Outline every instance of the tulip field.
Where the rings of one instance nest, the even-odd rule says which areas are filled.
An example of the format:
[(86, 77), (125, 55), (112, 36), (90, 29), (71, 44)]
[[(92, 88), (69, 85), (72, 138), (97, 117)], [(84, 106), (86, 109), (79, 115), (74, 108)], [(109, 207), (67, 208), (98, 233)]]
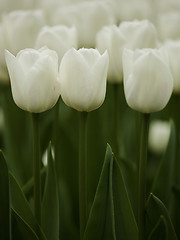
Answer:
[(178, 0), (95, 0), (91, 1), (75, 0), (0, 0), (0, 240), (180, 240), (180, 111), (180, 4)]

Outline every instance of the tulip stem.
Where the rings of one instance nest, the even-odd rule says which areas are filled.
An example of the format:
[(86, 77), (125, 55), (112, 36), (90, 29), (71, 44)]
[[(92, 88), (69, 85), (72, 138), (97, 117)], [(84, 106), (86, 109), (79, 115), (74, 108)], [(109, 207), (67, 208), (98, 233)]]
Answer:
[(118, 92), (119, 88), (119, 84), (113, 84), (113, 89), (114, 101), (114, 105), (113, 122), (113, 144), (114, 142), (113, 147), (114, 147), (113, 151), (118, 158), (119, 152), (118, 135), (119, 117), (118, 113), (119, 111), (119, 106), (118, 102), (119, 103), (118, 99), (119, 91)]
[(175, 184), (179, 186), (180, 184), (179, 170), (180, 166), (180, 153), (179, 149), (180, 143), (180, 118), (179, 113), (180, 101), (180, 97), (179, 95), (175, 95), (175, 110), (174, 117), (176, 132), (176, 144), (175, 161)]
[(87, 116), (88, 116), (87, 112), (80, 112), (79, 123), (79, 210), (80, 230), (80, 239), (82, 240), (83, 238), (84, 233), (86, 225), (87, 217), (87, 172), (87, 165), (87, 139)]
[(39, 127), (39, 114), (37, 113), (32, 113), (33, 127), (33, 132), (34, 144), (33, 142), (34, 148), (34, 162), (33, 166), (34, 178), (34, 214), (40, 226), (41, 224), (41, 176), (40, 171), (41, 167), (40, 156), (40, 146)]
[(54, 120), (52, 136), (53, 140), (52, 142), (54, 147), (54, 156), (56, 163), (58, 163), (57, 158), (58, 143), (58, 139), (59, 123), (59, 111), (60, 101), (59, 99), (54, 107), (54, 117), (53, 121)]
[(138, 218), (139, 236), (139, 240), (144, 240), (145, 238), (145, 212), (146, 192), (146, 174), (147, 154), (148, 139), (149, 125), (149, 121), (150, 115), (148, 114), (142, 114), (141, 136), (140, 142), (139, 169), (139, 182), (138, 201)]

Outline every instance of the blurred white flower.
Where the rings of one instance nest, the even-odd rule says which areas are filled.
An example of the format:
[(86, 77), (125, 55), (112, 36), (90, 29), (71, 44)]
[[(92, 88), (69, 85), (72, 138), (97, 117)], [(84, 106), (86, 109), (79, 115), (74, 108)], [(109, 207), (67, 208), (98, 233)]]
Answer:
[[(42, 162), (44, 167), (46, 167), (48, 164), (48, 149), (46, 149), (42, 155)], [(54, 152), (54, 148), (55, 147), (51, 146), (51, 153), (54, 161), (54, 154), (55, 156)]]
[(56, 9), (53, 10), (51, 14), (51, 25), (55, 25), (62, 24), (70, 27), (74, 25), (77, 29), (78, 35), (79, 44), (78, 42), (78, 47), (93, 47), (95, 46), (95, 42), (96, 34), (104, 25), (114, 24), (115, 20), (115, 18), (111, 10), (106, 2), (100, 1), (86, 1), (84, 2), (79, 2), (79, 3), (62, 6)]
[(173, 10), (175, 11), (171, 11), (159, 14), (157, 17), (157, 25), (158, 35), (161, 41), (165, 41), (170, 39), (177, 40), (175, 39), (180, 39), (180, 9), (179, 11)]
[(11, 52), (16, 55), (21, 49), (34, 47), (35, 42), (38, 34), (41, 28), (44, 26), (45, 22), (44, 16), (43, 12), (39, 10), (34, 10), (36, 11), (15, 11), (11, 12), (8, 14), (4, 14), (3, 17), (0, 27), (0, 81), (7, 82), (8, 82), (9, 77), (5, 61), (4, 53), (5, 49), (9, 50)]
[(102, 28), (98, 33), (96, 37), (96, 46), (98, 50), (99, 50), (101, 54), (105, 52), (106, 49), (108, 51), (109, 59), (108, 79), (109, 82), (115, 83), (122, 82), (123, 75), (122, 62), (122, 54), (126, 40), (124, 36), (116, 25), (110, 25)]
[(180, 94), (180, 67), (179, 63), (180, 55), (180, 40), (175, 41), (175, 40), (173, 41), (168, 41), (164, 44), (162, 48), (167, 54), (167, 63), (168, 63), (173, 77), (174, 83), (173, 92), (177, 94)]
[(60, 25), (56, 26), (50, 27), (47, 26), (43, 27), (38, 36), (36, 42), (35, 46), (37, 49), (41, 47), (46, 46), (50, 49), (54, 50), (57, 52), (60, 62), (66, 51), (73, 47), (76, 48), (77, 48), (77, 32), (75, 27), (72, 27), (70, 28), (66, 26)]
[(65, 104), (79, 111), (86, 111), (88, 112), (96, 109), (100, 107), (104, 101), (106, 90), (106, 85), (108, 65), (109, 59), (106, 51), (102, 56), (97, 50), (93, 49), (79, 49), (78, 51), (72, 48), (65, 54), (61, 61), (59, 75), (60, 73), (61, 96)]
[(6, 42), (5, 43), (4, 32), (2, 27), (0, 24), (0, 82), (7, 83), (9, 78), (7, 69), (4, 56), (4, 53)]
[(119, 21), (131, 21), (135, 19), (140, 20), (147, 19), (151, 19), (153, 10), (152, 7), (151, 2), (147, 0), (116, 0), (116, 16), (120, 17), (119, 18)]
[(155, 120), (150, 123), (149, 134), (149, 139), (148, 141), (149, 149), (153, 152), (157, 154), (161, 154), (165, 152), (169, 140), (170, 134), (170, 123), (167, 121)]
[(124, 36), (126, 40), (126, 47), (131, 49), (133, 50), (137, 48), (156, 48), (158, 43), (157, 34), (155, 26), (148, 20), (144, 20), (138, 21), (139, 20), (136, 20), (132, 21), (126, 21), (122, 22), (119, 26), (119, 28), (121, 32)]
[(163, 55), (160, 50), (154, 49), (144, 49), (140, 50), (138, 49), (134, 51), (128, 49), (124, 49), (123, 56), (124, 85), (124, 87), (126, 100), (128, 104), (132, 109), (145, 113), (149, 113), (159, 111), (165, 107), (169, 100), (171, 96), (173, 88), (173, 79), (170, 71), (168, 66), (165, 62)]
[(13, 10), (18, 10), (33, 9), (37, 7), (37, 4), (41, 1), (39, 0), (12, 0), (14, 1), (10, 0), (0, 0), (0, 13), (2, 14), (6, 12), (15, 11)]
[(30, 48), (34, 47), (37, 36), (40, 30), (45, 24), (45, 20), (43, 12), (44, 11), (38, 10), (29, 11), (31, 10), (27, 11), (14, 11), (4, 15), (2, 21), (2, 26), (4, 30), (5, 37), (6, 43), (6, 48), (14, 54), (16, 54), (21, 50), (25, 48)]
[(37, 113), (45, 111), (53, 107), (57, 101), (59, 97), (60, 93), (60, 84), (58, 76), (58, 57), (56, 52), (45, 47), (38, 50), (30, 49), (26, 49), (22, 50), (18, 53), (16, 57), (7, 50), (5, 56), (10, 78), (13, 98), (18, 107), (24, 110), (31, 112)]

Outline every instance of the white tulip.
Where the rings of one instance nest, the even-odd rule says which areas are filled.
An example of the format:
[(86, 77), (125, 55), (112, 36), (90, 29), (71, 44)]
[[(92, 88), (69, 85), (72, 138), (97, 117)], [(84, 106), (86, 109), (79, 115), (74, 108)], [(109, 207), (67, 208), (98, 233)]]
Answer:
[(167, 61), (167, 62), (169, 65), (171, 72), (173, 76), (174, 84), (173, 92), (177, 94), (180, 94), (180, 69), (179, 65), (180, 53), (180, 40), (176, 40), (178, 41), (168, 41), (164, 44), (162, 48), (168, 56)]
[(59, 75), (60, 73), (61, 96), (65, 104), (79, 111), (86, 111), (88, 112), (96, 109), (100, 107), (104, 101), (106, 90), (106, 85), (108, 65), (108, 60), (109, 62), (107, 51), (102, 55), (95, 49), (84, 49), (76, 50), (72, 48), (65, 54), (61, 61)]
[(37, 113), (45, 111), (53, 107), (57, 101), (59, 97), (60, 93), (60, 84), (58, 76), (58, 57), (56, 52), (45, 47), (38, 50), (30, 49), (26, 49), (22, 50), (18, 53), (16, 57), (6, 50), (5, 56), (10, 78), (11, 85), (13, 98), (18, 107), (24, 110), (31, 112)]
[(114, 24), (115, 22), (115, 18), (112, 13), (111, 8), (110, 10), (109, 5), (104, 2), (98, 1), (87, 1), (83, 2), (78, 2), (80, 3), (71, 4), (55, 9), (51, 14), (51, 24), (54, 25), (62, 24), (70, 27), (74, 25), (77, 29), (78, 35), (78, 48), (87, 47), (87, 48), (94, 47), (95, 45), (95, 40), (97, 32), (105, 25)]
[(59, 25), (57, 26), (49, 27), (47, 26), (42, 28), (37, 38), (35, 47), (38, 49), (39, 48), (45, 46), (49, 47), (48, 48), (56, 51), (59, 57), (59, 60), (61, 60), (64, 54), (72, 47), (77, 48), (77, 32), (75, 27), (68, 28), (67, 26)]
[(3, 83), (1, 82), (5, 83), (8, 82), (9, 76), (8, 78), (8, 73), (5, 61), (4, 54), (5, 47), (6, 43), (4, 38), (4, 34), (2, 26), (0, 24), (0, 82)]
[(107, 49), (109, 57), (109, 62), (108, 77), (108, 81), (113, 83), (117, 83), (122, 82), (123, 75), (122, 62), (122, 53), (124, 48), (125, 42), (126, 44), (125, 38), (118, 27), (115, 25), (109, 25), (111, 26), (106, 26), (101, 29), (98, 33), (96, 37), (96, 46), (98, 50), (102, 53)]
[(129, 48), (133, 50), (137, 48), (156, 48), (158, 43), (156, 30), (154, 26), (151, 22), (147, 20), (143, 20), (139, 21), (137, 20), (133, 20), (135, 21), (126, 21), (122, 22), (119, 26), (120, 30), (126, 39), (127, 45), (126, 43), (127, 48)]
[(147, 0), (123, 0), (125, 1), (119, 0), (121, 1), (114, 1), (119, 3), (119, 9), (117, 5), (117, 9), (119, 12), (119, 17), (120, 21), (128, 21), (136, 19), (140, 20), (145, 19), (150, 19), (152, 15), (152, 11), (151, 2)]
[(148, 141), (149, 149), (153, 152), (157, 154), (161, 154), (165, 152), (169, 140), (170, 134), (170, 123), (167, 121), (157, 120), (155, 120), (150, 123), (149, 134), (149, 139)]
[(166, 12), (158, 15), (157, 20), (157, 28), (160, 40), (163, 41), (165, 41), (173, 39), (173, 40), (180, 39), (180, 27), (179, 29), (180, 23), (180, 16), (179, 11), (169, 11), (171, 12)]
[(8, 14), (4, 14), (2, 20), (0, 27), (0, 81), (3, 82), (8, 82), (9, 77), (5, 61), (4, 53), (5, 49), (9, 50), (12, 53), (16, 55), (21, 49), (34, 47), (35, 42), (38, 34), (40, 30), (45, 23), (43, 12), (39, 10), (35, 10), (37, 11), (17, 11), (11, 12)]
[(2, 21), (2, 28), (3, 26), (6, 42), (6, 49), (7, 49), (14, 54), (16, 54), (22, 49), (29, 48), (33, 48), (38, 34), (41, 28), (45, 25), (45, 21), (43, 12), (40, 10), (32, 10), (27, 11), (14, 11), (4, 15)]
[(144, 49), (140, 50), (138, 49), (134, 51), (128, 49), (124, 49), (123, 56), (124, 85), (125, 96), (128, 104), (132, 109), (145, 113), (149, 113), (159, 111), (165, 107), (169, 100), (171, 96), (173, 88), (173, 79), (170, 71), (168, 66), (163, 58), (163, 55), (160, 50), (154, 49)]

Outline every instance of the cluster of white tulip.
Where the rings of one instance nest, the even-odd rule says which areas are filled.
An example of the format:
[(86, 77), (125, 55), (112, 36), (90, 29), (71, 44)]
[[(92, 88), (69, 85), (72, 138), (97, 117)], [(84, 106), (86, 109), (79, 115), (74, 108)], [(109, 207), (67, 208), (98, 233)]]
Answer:
[[(40, 10), (13, 11), (2, 15), (2, 20), (0, 26), (1, 37), (0, 42), (0, 76), (2, 81), (8, 78), (4, 56), (4, 49), (7, 49), (6, 55), (6, 59), (11, 81), (13, 97), (18, 106), (32, 112), (43, 111), (54, 105), (57, 100), (57, 92), (61, 93), (64, 100), (68, 105), (72, 106), (81, 111), (88, 111), (97, 108), (103, 101), (105, 94), (105, 87), (106, 70), (108, 59), (107, 54), (100, 56), (95, 49), (87, 50), (80, 50), (77, 55), (75, 50), (71, 50), (65, 57), (60, 68), (60, 73), (58, 73), (57, 61), (61, 62), (63, 56), (72, 46), (76, 49), (82, 47), (96, 47), (102, 55), (107, 48), (109, 57), (108, 80), (113, 83), (120, 82), (124, 79), (124, 86), (126, 99), (129, 106), (138, 111), (147, 112), (159, 111), (166, 105), (171, 95), (173, 86), (171, 74), (167, 65), (170, 64), (170, 69), (173, 73), (174, 85), (174, 91), (178, 92), (179, 87), (178, 74), (178, 68), (176, 58), (180, 43), (178, 41), (162, 44), (158, 41), (158, 34), (161, 39), (167, 37), (171, 34), (172, 38), (175, 38), (174, 33), (164, 32), (164, 27), (169, 15), (165, 14), (166, 20), (159, 14), (156, 21), (158, 32), (150, 21), (146, 20), (123, 21), (123, 13), (119, 28), (116, 24), (118, 19), (113, 12), (122, 5), (125, 12), (128, 4), (123, 3), (119, 4), (114, 2), (111, 6), (109, 1), (104, 2), (100, 1), (82, 2), (67, 4), (63, 3), (59, 4), (55, 1), (51, 4), (45, 1), (36, 5), (44, 7), (44, 11)], [(143, 6), (142, 1), (135, 1), (136, 5), (148, 10), (146, 1)], [(136, 17), (143, 18), (138, 16), (137, 9), (131, 12), (131, 18)], [(36, 50), (24, 48), (33, 48), (38, 49), (46, 45), (50, 50), (44, 49)], [(158, 48), (163, 45), (163, 50), (153, 50), (149, 48)], [(98, 59), (107, 62), (99, 66)], [(169, 55), (169, 61), (162, 52), (163, 51)], [(96, 78), (103, 82), (103, 84), (98, 84)], [(57, 60), (57, 55), (51, 51), (54, 50), (58, 54), (59, 60)], [(9, 52), (15, 55), (19, 53), (15, 59)], [(47, 102), (47, 95), (49, 95), (49, 105)], [(68, 89), (71, 85), (74, 91)], [(81, 84), (81, 78), (88, 79), (83, 81), (83, 79)], [(81, 88), (75, 93), (77, 87)], [(97, 70), (92, 72), (92, 67)], [(32, 1), (32, 7), (36, 4)], [(39, 81), (33, 80), (39, 77)], [(71, 83), (77, 81), (77, 83), (72, 85)], [(83, 94), (85, 100), (81, 95), (83, 89)], [(152, 16), (149, 11), (148, 16)], [(89, 65), (87, 70), (85, 65)], [(65, 84), (65, 80), (70, 83)], [(95, 100), (93, 100), (93, 96), (96, 96)], [(79, 98), (81, 98), (81, 103), (79, 103)], [(72, 91), (72, 100), (70, 96)], [(52, 68), (49, 67), (51, 62)], [(53, 10), (53, 14), (49, 13)], [(96, 91), (91, 93), (88, 91)]]
[[(142, 133), (141, 145), (143, 149), (143, 142), (148, 143), (145, 138), (148, 134), (149, 114), (160, 111), (165, 108), (173, 94), (180, 94), (180, 70), (179, 66), (180, 48), (180, 7), (179, 0), (126, 0), (95, 0), (91, 1), (75, 0), (14, 0), (12, 4), (10, 0), (0, 0), (0, 82), (4, 84), (10, 84), (14, 101), (19, 108), (32, 113), (36, 117), (40, 113), (50, 109), (56, 104), (60, 96), (66, 105), (82, 112), (81, 116), (100, 107), (105, 100), (107, 83), (116, 86), (122, 84), (127, 105), (134, 110), (143, 113), (142, 116), (148, 117), (142, 125), (147, 133)], [(170, 133), (169, 125), (158, 122), (157, 126), (161, 125), (162, 129), (158, 130), (152, 126), (152, 130), (149, 139), (150, 147), (160, 154), (166, 148)], [(140, 160), (138, 164), (139, 182), (140, 195), (145, 195), (145, 184), (146, 180), (145, 171), (146, 165), (147, 145), (140, 155)], [(85, 161), (85, 149), (80, 153), (79, 174), (83, 175), (78, 178), (83, 184), (79, 186), (80, 191), (79, 202), (86, 202), (86, 165), (81, 163), (81, 158)], [(83, 210), (80, 205), (80, 234), (82, 239), (85, 230), (86, 212), (86, 205)], [(81, 145), (85, 148), (85, 125), (85, 119), (80, 130)], [(143, 200), (140, 215), (140, 222), (144, 222), (144, 214), (145, 200)], [(144, 233), (144, 227), (142, 223), (138, 224), (141, 240)], [(159, 147), (156, 135), (164, 139)], [(40, 168), (39, 175), (40, 181)]]
[[(100, 106), (104, 99), (105, 95), (105, 87), (106, 71), (108, 59), (107, 54), (100, 56), (95, 49), (88, 50), (84, 49), (77, 52), (74, 50), (69, 51), (63, 60), (59, 71), (58, 62), (60, 63), (63, 56), (70, 48), (89, 47), (96, 47), (102, 55), (107, 49), (109, 57), (108, 80), (113, 83), (120, 83), (124, 78), (124, 86), (126, 99), (129, 106), (136, 110), (143, 112), (151, 112), (161, 110), (167, 103), (171, 95), (173, 87), (171, 74), (168, 65), (173, 74), (174, 84), (174, 92), (179, 92), (178, 69), (176, 58), (180, 43), (178, 41), (161, 44), (159, 43), (156, 30), (153, 24), (148, 20), (122, 21), (118, 27), (115, 23), (117, 20), (112, 13), (114, 8), (108, 8), (109, 2), (94, 1), (92, 2), (81, 2), (74, 4), (62, 4), (52, 3), (50, 9), (54, 10), (52, 15), (46, 5), (46, 12), (39, 10), (14, 11), (3, 15), (0, 27), (1, 38), (0, 41), (0, 72), (1, 80), (7, 81), (8, 76), (4, 56), (4, 49), (7, 49), (6, 55), (6, 59), (11, 81), (13, 97), (18, 106), (26, 110), (33, 112), (44, 111), (53, 106), (56, 102), (58, 98), (58, 93), (62, 95), (63, 100), (69, 105), (81, 111), (89, 111)], [(161, 25), (160, 35), (162, 36), (163, 28), (162, 19), (158, 22), (157, 26)], [(45, 49), (35, 50), (46, 45), (50, 50)], [(99, 65), (99, 59), (106, 62)], [(169, 61), (165, 54), (161, 52), (166, 52), (169, 57)], [(161, 48), (157, 51), (150, 48)], [(47, 103), (47, 96), (49, 96), (49, 103)], [(54, 52), (52, 50), (56, 51), (58, 58)], [(97, 83), (98, 80), (104, 83)], [(91, 71), (93, 67), (96, 71)], [(164, 33), (165, 36), (170, 33)], [(12, 56), (17, 54), (16, 58)], [(51, 62), (52, 68), (49, 67)], [(38, 81), (34, 80), (39, 77)]]

